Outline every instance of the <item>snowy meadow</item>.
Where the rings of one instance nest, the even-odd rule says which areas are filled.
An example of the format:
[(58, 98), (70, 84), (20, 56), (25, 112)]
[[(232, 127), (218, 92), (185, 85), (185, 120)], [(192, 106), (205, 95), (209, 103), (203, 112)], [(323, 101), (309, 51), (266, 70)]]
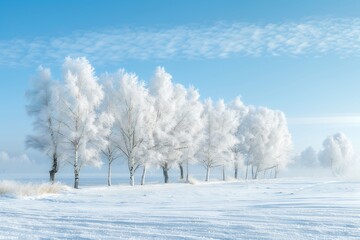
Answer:
[(153, 184), (138, 186), (115, 185), (111, 187), (83, 187), (77, 190), (70, 187), (64, 187), (56, 194), (50, 193), (39, 196), (16, 196), (10, 195), (0, 197), (1, 214), (0, 219), (0, 233), (2, 239), (230, 239), (358, 239), (360, 231), (359, 205), (360, 199), (360, 181), (342, 179), (288, 178), (224, 182), (200, 182), (194, 185), (177, 183), (161, 184)]

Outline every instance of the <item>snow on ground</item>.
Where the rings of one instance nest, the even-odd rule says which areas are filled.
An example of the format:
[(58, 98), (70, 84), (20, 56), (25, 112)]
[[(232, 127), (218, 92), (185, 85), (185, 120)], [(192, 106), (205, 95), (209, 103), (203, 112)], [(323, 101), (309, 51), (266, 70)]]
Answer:
[(39, 198), (0, 196), (0, 239), (232, 239), (360, 239), (360, 180), (285, 178), (282, 179), (230, 182), (199, 183), (194, 185), (180, 183), (166, 184), (156, 184), (132, 187), (123, 185), (108, 187), (84, 187), (79, 190), (65, 188), (60, 194), (43, 196)]

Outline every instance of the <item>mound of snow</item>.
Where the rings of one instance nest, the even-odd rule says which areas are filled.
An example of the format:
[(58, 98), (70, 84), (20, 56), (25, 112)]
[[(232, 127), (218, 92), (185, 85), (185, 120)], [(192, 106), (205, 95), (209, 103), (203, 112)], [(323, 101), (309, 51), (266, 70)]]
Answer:
[(190, 176), (189, 175), (188, 181), (190, 184), (195, 185), (199, 183), (199, 180), (194, 177)]
[(8, 181), (4, 180), (6, 181), (0, 181), (0, 196), (3, 195), (8, 195), (18, 197), (39, 196), (51, 194), (56, 194), (63, 190), (65, 190), (66, 186), (57, 183), (52, 185), (48, 183), (37, 184), (31, 183), (25, 183), (27, 184), (20, 183), (13, 181)]

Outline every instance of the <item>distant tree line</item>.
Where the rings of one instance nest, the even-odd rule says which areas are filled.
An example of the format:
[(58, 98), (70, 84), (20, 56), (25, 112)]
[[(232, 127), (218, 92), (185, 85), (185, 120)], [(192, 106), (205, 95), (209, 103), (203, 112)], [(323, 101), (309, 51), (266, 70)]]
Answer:
[(318, 153), (314, 148), (310, 146), (303, 150), (299, 155), (295, 156), (294, 162), (296, 165), (313, 168), (319, 166), (331, 169), (333, 176), (340, 176), (345, 175), (353, 168), (357, 168), (359, 165), (359, 158), (355, 155), (352, 143), (344, 133), (340, 132), (329, 136), (324, 139), (322, 146), (322, 148)]

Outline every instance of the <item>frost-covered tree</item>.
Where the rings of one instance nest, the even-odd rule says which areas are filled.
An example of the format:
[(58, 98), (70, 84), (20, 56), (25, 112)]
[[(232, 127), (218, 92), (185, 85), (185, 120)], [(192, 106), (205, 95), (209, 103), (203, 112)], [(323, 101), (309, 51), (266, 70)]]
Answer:
[(203, 137), (200, 143), (199, 151), (197, 152), (198, 162), (206, 168), (206, 176), (205, 180), (209, 182), (211, 168), (219, 166), (223, 166), (223, 177), (225, 181), (225, 166), (231, 163), (233, 156), (232, 148), (238, 143), (235, 133), (239, 123), (237, 115), (234, 110), (231, 109), (226, 106), (223, 100), (220, 100), (214, 105), (211, 99), (209, 99), (204, 102), (204, 110), (202, 116), (204, 126), (203, 131)]
[(51, 170), (49, 171), (51, 183), (54, 183), (56, 174), (58, 170), (60, 162), (60, 152), (61, 136), (60, 132), (62, 127), (61, 120), (61, 116), (58, 109), (59, 99), (58, 89), (59, 89), (58, 83), (52, 79), (50, 70), (39, 66), (37, 77), (33, 80), (31, 89), (26, 94), (29, 102), (27, 106), (27, 111), (30, 116), (34, 117), (33, 127), (37, 134), (35, 135), (29, 135), (26, 140), (27, 147), (37, 149), (45, 153), (51, 160)]
[(241, 168), (244, 166), (244, 161), (246, 153), (246, 152), (243, 147), (243, 142), (244, 138), (241, 131), (241, 125), (247, 113), (249, 108), (241, 101), (240, 97), (236, 97), (231, 103), (229, 106), (235, 113), (237, 115), (236, 118), (238, 121), (238, 126), (235, 132), (235, 136), (237, 137), (238, 141), (238, 143), (234, 145), (231, 149), (233, 152), (234, 174), (235, 179), (237, 179), (239, 170)]
[[(177, 111), (178, 127), (175, 130), (178, 131), (174, 134), (177, 139), (178, 145), (178, 151), (180, 151), (180, 156), (178, 161), (178, 165), (180, 170), (180, 179), (184, 180), (184, 162), (187, 168), (186, 173), (186, 181), (188, 181), (189, 173), (189, 163), (193, 163), (196, 162), (195, 154), (198, 150), (199, 144), (201, 140), (203, 127), (201, 116), (203, 110), (203, 106), (200, 100), (200, 96), (198, 92), (194, 87), (189, 87), (191, 88), (186, 89), (186, 95), (184, 94), (177, 98), (182, 101), (178, 101), (177, 106), (179, 109)], [(182, 127), (178, 126), (182, 125)]]
[(103, 101), (102, 108), (103, 112), (106, 112), (108, 117), (112, 120), (109, 121), (109, 132), (107, 136), (105, 136), (105, 140), (106, 142), (105, 146), (102, 150), (102, 153), (108, 165), (108, 176), (107, 178), (108, 186), (111, 186), (112, 182), (112, 165), (115, 160), (119, 158), (120, 158), (121, 154), (120, 151), (117, 146), (117, 140), (115, 136), (114, 127), (114, 115), (112, 112), (112, 94), (113, 88), (112, 81), (107, 79), (107, 77), (103, 77), (105, 78), (105, 86), (104, 84), (105, 90), (105, 97)]
[(107, 112), (104, 117), (107, 117), (107, 120), (103, 120), (105, 128), (107, 128), (109, 131), (108, 135), (105, 136), (105, 147), (101, 150), (103, 155), (105, 158), (108, 165), (108, 179), (107, 177), (108, 186), (111, 186), (112, 182), (112, 165), (114, 161), (120, 157), (120, 154), (118, 149), (116, 145), (116, 141), (114, 137), (113, 130), (113, 124), (114, 118), (113, 120), (113, 115)]
[(333, 135), (326, 138), (323, 143), (323, 149), (319, 153), (319, 158), (320, 162), (323, 166), (331, 168), (334, 175), (336, 176), (344, 174), (354, 159), (354, 154), (353, 147), (351, 142), (344, 133), (337, 133)]
[(241, 125), (239, 130), (243, 138), (242, 142), (244, 150), (246, 153), (246, 177), (247, 179), (248, 169), (251, 165), (252, 178), (257, 178), (259, 172), (266, 171), (271, 169), (275, 170), (275, 178), (277, 175), (278, 170), (285, 167), (289, 163), (289, 159), (288, 155), (292, 147), (292, 143), (291, 136), (288, 129), (285, 115), (280, 111), (276, 111), (263, 107), (255, 108), (250, 106), (249, 111)]
[(194, 136), (202, 127), (200, 122), (201, 106), (199, 103), (199, 96), (196, 90), (192, 88), (186, 89), (180, 84), (173, 84), (171, 75), (166, 72), (164, 68), (158, 67), (155, 72), (151, 85), (151, 93), (155, 100), (154, 105), (156, 113), (156, 125), (153, 133), (154, 147), (159, 154), (157, 160), (159, 165), (162, 169), (165, 183), (169, 181), (168, 171), (172, 166), (179, 165), (182, 169), (182, 162), (190, 157), (193, 152), (192, 148), (196, 145)]
[(145, 181), (147, 172), (148, 169), (152, 167), (158, 167), (158, 163), (157, 160), (161, 158), (161, 154), (156, 151), (156, 148), (154, 148), (154, 144), (152, 143), (149, 148), (143, 148), (143, 150), (139, 155), (139, 161), (143, 169), (142, 170), (141, 181), (141, 185), (145, 185)]
[(118, 148), (115, 145), (115, 143), (112, 135), (110, 132), (110, 135), (106, 136), (106, 145), (104, 149), (102, 149), (102, 153), (106, 159), (107, 160), (108, 168), (108, 176), (107, 180), (108, 186), (111, 186), (112, 184), (112, 164), (115, 160), (119, 158)]
[(107, 85), (108, 90), (107, 93), (110, 99), (110, 111), (114, 117), (114, 121), (111, 138), (113, 137), (112, 143), (116, 146), (127, 163), (130, 176), (130, 185), (135, 185), (134, 176), (135, 172), (142, 164), (146, 169), (147, 165), (142, 159), (146, 158), (153, 144), (152, 139), (152, 131), (154, 127), (155, 116), (155, 112), (153, 109), (152, 99), (145, 87), (144, 82), (138, 80), (138, 77), (134, 74), (130, 74), (120, 69), (116, 74), (107, 76), (108, 81)]
[(172, 76), (166, 72), (164, 68), (158, 67), (155, 72), (155, 75), (152, 80), (150, 87), (151, 93), (155, 100), (154, 105), (156, 113), (156, 125), (153, 134), (154, 143), (154, 147), (158, 153), (158, 159), (156, 159), (158, 165), (162, 168), (164, 177), (164, 181), (166, 184), (169, 180), (168, 172), (171, 167), (176, 164), (176, 162), (179, 157), (178, 152), (174, 150), (172, 145), (173, 137), (171, 134), (172, 130), (176, 125), (175, 120), (176, 122), (175, 114), (177, 109), (174, 98), (175, 92), (174, 88), (176, 88), (172, 82)]
[(318, 155), (316, 151), (313, 147), (309, 146), (304, 150), (296, 157), (295, 158), (295, 163), (298, 165), (308, 167), (312, 167), (317, 165), (318, 163)]
[(106, 127), (109, 133), (105, 137), (105, 146), (101, 151), (106, 163), (107, 163), (108, 171), (107, 180), (108, 186), (112, 186), (112, 165), (115, 160), (119, 159), (121, 155), (119, 149), (118, 149), (114, 131), (114, 120), (115, 122), (113, 111), (112, 109), (113, 105), (112, 95), (113, 87), (111, 79), (109, 79), (108, 74), (104, 74), (100, 80), (104, 89), (104, 98), (100, 107), (102, 112), (108, 118), (103, 122), (107, 123)]
[(73, 166), (74, 172), (74, 188), (79, 188), (79, 176), (81, 168), (87, 165), (100, 167), (102, 163), (99, 154), (106, 144), (105, 138), (108, 134), (108, 129), (106, 129), (106, 122), (108, 119), (104, 114), (100, 115), (98, 111), (104, 96), (102, 86), (98, 84), (98, 79), (95, 75), (94, 70), (86, 58), (66, 58), (63, 68), (64, 84), (62, 93), (61, 106), (62, 123), (64, 127), (61, 132), (64, 139), (64, 143), (67, 152), (68, 162)]

